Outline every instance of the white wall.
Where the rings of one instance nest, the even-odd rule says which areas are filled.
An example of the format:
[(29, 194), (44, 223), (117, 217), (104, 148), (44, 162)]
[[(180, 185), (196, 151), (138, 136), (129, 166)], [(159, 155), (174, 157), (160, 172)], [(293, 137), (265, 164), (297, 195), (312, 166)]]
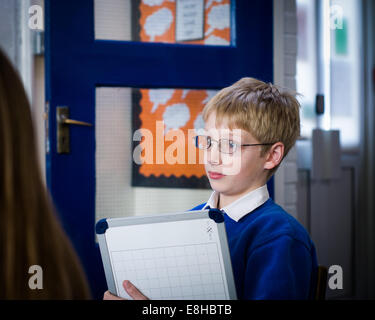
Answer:
[(29, 0), (1, 0), (0, 5), (0, 47), (4, 50), (18, 70), (23, 81), (26, 91), (30, 99), (32, 95), (31, 89), (32, 77), (32, 65), (31, 61), (32, 57), (31, 36), (28, 26), (28, 16)]
[[(297, 50), (297, 25), (296, 4), (296, 0), (274, 0), (274, 83), (282, 87), (295, 91), (296, 89), (296, 72)], [(297, 205), (297, 185), (298, 181), (297, 168), (297, 156), (296, 149), (292, 148), (275, 174), (275, 200), (280, 205), (294, 217), (298, 218)]]
[(28, 22), (30, 16), (28, 12), (30, 6), (34, 4), (43, 5), (43, 0), (0, 0), (0, 47), (8, 56), (20, 75), (27, 93), (30, 101), (36, 134), (39, 158), (43, 175), (45, 171), (44, 136), (44, 57), (33, 57), (33, 40), (36, 31), (29, 29)]

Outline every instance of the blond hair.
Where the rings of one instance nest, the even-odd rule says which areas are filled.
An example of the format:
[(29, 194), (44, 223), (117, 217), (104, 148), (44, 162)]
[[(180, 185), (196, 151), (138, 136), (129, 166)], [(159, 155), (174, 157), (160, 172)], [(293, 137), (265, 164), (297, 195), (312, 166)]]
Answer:
[[(68, 238), (64, 232), (58, 220), (46, 189), (42, 181), (38, 163), (33, 129), (29, 103), (20, 78), (8, 59), (0, 49), (0, 241), (0, 284), (0, 299), (85, 299), (90, 298), (90, 294), (88, 284), (80, 262)], [(38, 265), (42, 267), (43, 273), (43, 290), (31, 290), (27, 284), (31, 276), (28, 272), (31, 265)]]
[[(286, 156), (295, 143), (300, 133), (300, 118), (299, 113), (300, 105), (296, 97), (296, 93), (284, 90), (270, 83), (266, 83), (262, 81), (252, 78), (242, 78), (234, 84), (219, 91), (206, 105), (203, 111), (203, 120), (206, 122), (210, 114), (216, 113), (216, 121), (219, 125), (225, 118), (228, 122), (229, 129), (237, 128), (247, 131), (261, 143), (271, 143), (282, 142), (284, 146), (284, 157)], [(261, 148), (261, 156), (264, 156), (272, 146), (268, 145)], [(270, 171), (269, 177), (276, 171), (277, 167)]]

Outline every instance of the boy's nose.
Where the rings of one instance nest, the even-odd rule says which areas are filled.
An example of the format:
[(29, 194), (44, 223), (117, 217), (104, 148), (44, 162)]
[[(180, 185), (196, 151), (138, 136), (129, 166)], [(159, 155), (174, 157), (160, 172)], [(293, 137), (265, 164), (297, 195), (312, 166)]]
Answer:
[(222, 164), (221, 163), (221, 153), (219, 150), (218, 145), (217, 143), (213, 143), (210, 148), (207, 152), (208, 163), (214, 165)]

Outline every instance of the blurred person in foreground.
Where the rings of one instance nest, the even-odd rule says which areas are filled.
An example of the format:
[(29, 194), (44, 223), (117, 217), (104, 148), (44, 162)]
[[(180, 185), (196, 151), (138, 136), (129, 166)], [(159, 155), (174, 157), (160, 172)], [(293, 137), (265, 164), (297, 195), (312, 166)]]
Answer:
[[(19, 76), (4, 53), (0, 49), (0, 238), (0, 299), (86, 299), (90, 298), (89, 288), (82, 267), (72, 246), (58, 220), (46, 189), (43, 183), (37, 157), (30, 107), (25, 91)], [(34, 273), (29, 274), (29, 268), (34, 265), (40, 266), (42, 271), (42, 289), (31, 289), (28, 282)]]

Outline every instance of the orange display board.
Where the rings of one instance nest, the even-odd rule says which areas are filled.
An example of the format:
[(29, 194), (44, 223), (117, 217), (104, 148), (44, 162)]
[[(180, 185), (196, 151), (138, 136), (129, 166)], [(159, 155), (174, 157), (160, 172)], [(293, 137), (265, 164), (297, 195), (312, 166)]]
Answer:
[(204, 155), (202, 150), (195, 149), (194, 138), (204, 126), (201, 112), (208, 101), (217, 91), (211, 90), (165, 89), (133, 89), (133, 118), (134, 146), (133, 150), (134, 164), (133, 185), (167, 187), (198, 187), (205, 188), (209, 187), (204, 168)]
[[(153, 42), (176, 43), (175, 31), (176, 29), (176, 1), (166, 0), (143, 0), (137, 2), (136, 7), (138, 14), (138, 33), (135, 40), (146, 42)], [(230, 0), (223, 0), (219, 1), (213, 0), (206, 0), (204, 4), (204, 34), (203, 39), (199, 40), (186, 41), (180, 42), (187, 44), (195, 44), (230, 45)]]

